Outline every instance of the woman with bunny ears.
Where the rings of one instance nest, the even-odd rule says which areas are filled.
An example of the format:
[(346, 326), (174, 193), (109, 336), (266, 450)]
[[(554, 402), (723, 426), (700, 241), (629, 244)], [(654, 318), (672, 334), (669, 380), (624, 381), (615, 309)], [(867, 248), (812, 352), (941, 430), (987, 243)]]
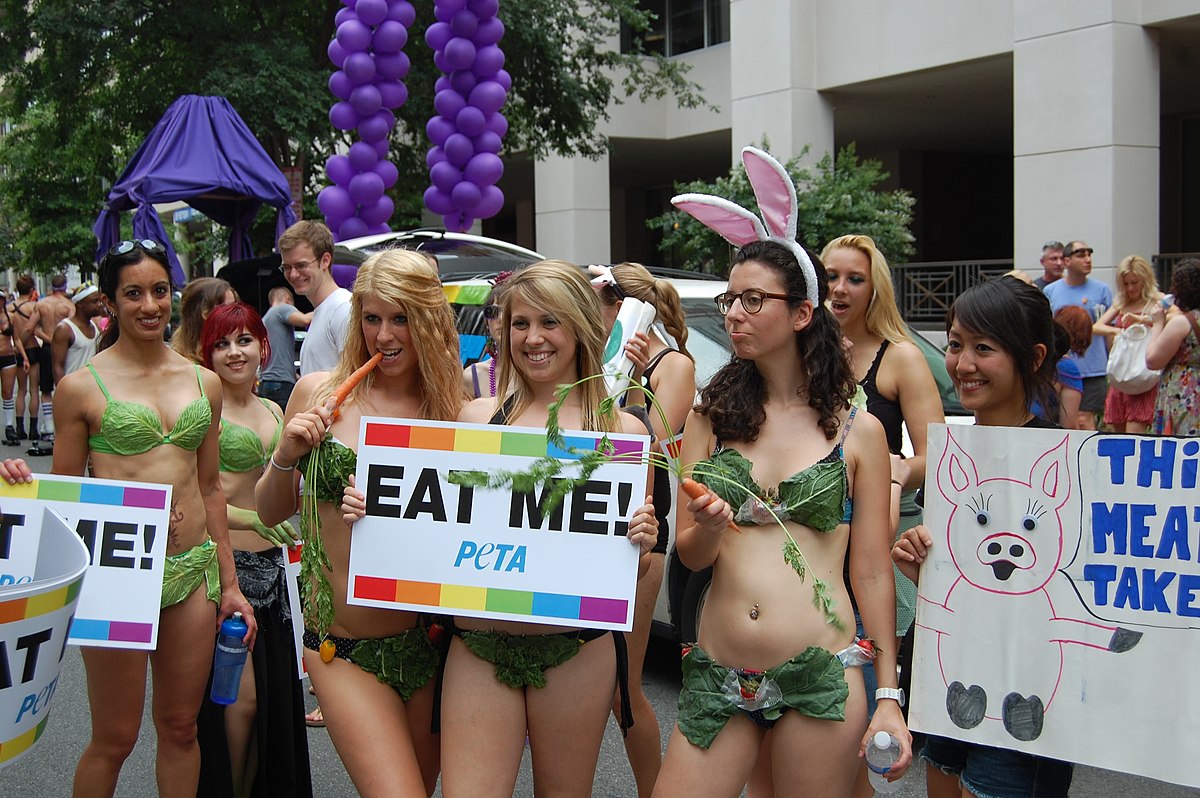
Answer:
[[(883, 729), (898, 738), (903, 751), (888, 778), (902, 777), (911, 759), (911, 739), (901, 715), (896, 673), (894, 584), (889, 566), (889, 468), (884, 430), (874, 418), (849, 406), (856, 387), (837, 321), (823, 303), (828, 289), (824, 266), (795, 242), (795, 190), (781, 166), (765, 153), (748, 147), (742, 154), (765, 221), (728, 201), (701, 195), (682, 195), (672, 201), (737, 245), (727, 292), (716, 298), (735, 356), (709, 383), (686, 423), (681, 459), (710, 491), (698, 499), (679, 494), (677, 550), (688, 568), (714, 567), (697, 645), (685, 647), (678, 717), (654, 795), (738, 795), (750, 774), (764, 736), (772, 727), (773, 779), (778, 794), (848, 795), (869, 736)], [(848, 550), (851, 580), (867, 634), (886, 643), (873, 657), (880, 690), (878, 709), (868, 727), (862, 672), (852, 666), (872, 659), (874, 646), (855, 637), (853, 613), (841, 572)]]

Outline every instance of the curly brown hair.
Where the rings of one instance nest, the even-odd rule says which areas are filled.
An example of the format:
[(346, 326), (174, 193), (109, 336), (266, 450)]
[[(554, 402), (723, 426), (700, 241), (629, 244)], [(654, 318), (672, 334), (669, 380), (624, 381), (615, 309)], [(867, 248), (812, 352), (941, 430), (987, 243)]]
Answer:
[[(825, 305), (828, 287), (825, 268), (818, 257), (808, 253), (816, 272), (819, 305), (813, 308), (813, 319), (805, 329), (796, 333), (799, 355), (797, 366), (807, 378), (807, 401), (819, 414), (819, 424), (827, 439), (833, 440), (840, 426), (840, 413), (847, 409), (856, 391), (856, 382), (844, 347), (840, 325)], [(756, 440), (765, 418), (766, 385), (754, 362), (733, 357), (711, 380), (701, 392), (699, 401), (694, 410), (710, 419), (715, 434), (721, 440), (750, 442)], [(808, 291), (800, 265), (790, 250), (781, 244), (769, 241), (756, 241), (746, 245), (735, 254), (730, 271), (740, 263), (752, 261), (764, 264), (780, 273), (792, 308), (799, 307)]]

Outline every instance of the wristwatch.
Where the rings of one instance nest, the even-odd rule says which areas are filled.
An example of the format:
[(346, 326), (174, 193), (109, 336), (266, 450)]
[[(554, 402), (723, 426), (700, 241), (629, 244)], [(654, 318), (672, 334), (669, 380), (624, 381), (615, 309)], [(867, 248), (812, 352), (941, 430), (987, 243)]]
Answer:
[(883, 699), (892, 699), (897, 701), (900, 707), (905, 706), (905, 691), (901, 688), (878, 688), (875, 693), (876, 702)]

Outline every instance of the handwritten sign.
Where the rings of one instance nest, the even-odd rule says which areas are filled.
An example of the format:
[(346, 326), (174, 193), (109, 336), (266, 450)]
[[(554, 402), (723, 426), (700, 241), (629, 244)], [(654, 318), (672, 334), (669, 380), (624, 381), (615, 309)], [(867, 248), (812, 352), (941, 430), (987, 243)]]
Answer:
[(580, 456), (570, 450), (595, 451), (603, 439), (599, 433), (568, 432), (565, 450), (550, 446), (542, 429), (373, 418), (362, 419), (356, 481), (366, 495), (367, 515), (352, 528), (349, 603), (362, 605), (589, 628), (629, 630), (632, 624), (638, 553), (626, 538), (628, 519), (646, 496), (646, 436), (611, 434), (607, 438), (620, 460), (606, 463), (551, 511), (546, 505), (547, 484), (528, 494), (506, 489), (474, 489), (453, 484), (447, 478), (454, 471), (522, 470), (547, 453), (569, 463)]
[(1200, 740), (1186, 707), (1197, 701), (1190, 668), (1200, 651), (1200, 495), (1196, 491), (1200, 441), (1070, 431), (930, 426), (925, 516), (934, 544), (920, 576), (911, 726), (922, 731), (1200, 787), (1192, 752)]
[(10, 534), (19, 536), (40, 527), (44, 511), (49, 508), (66, 520), (83, 542), (89, 554), (89, 575), (70, 634), (71, 644), (147, 650), (155, 649), (169, 519), (171, 486), (41, 474), (31, 482), (12, 486), (0, 480), (0, 507), (8, 516), (24, 518), (22, 525), (14, 525)]
[(68, 632), (88, 566), (88, 553), (74, 532), (51, 510), (41, 515), (39, 522), (37, 555), (29, 582), (0, 588), (0, 768), (7, 766), (31, 749), (45, 731), (59, 679), (62, 658), (68, 641)]

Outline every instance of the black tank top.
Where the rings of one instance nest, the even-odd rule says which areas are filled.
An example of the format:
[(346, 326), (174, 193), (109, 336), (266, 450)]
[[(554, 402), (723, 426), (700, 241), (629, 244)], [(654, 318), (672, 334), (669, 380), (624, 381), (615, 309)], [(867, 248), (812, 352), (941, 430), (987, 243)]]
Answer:
[(879, 367), (890, 342), (885, 339), (880, 346), (872, 363), (864, 377), (860, 382), (867, 400), (867, 410), (880, 421), (884, 429), (889, 450), (893, 454), (900, 454), (902, 446), (902, 431), (903, 417), (900, 403), (883, 397), (878, 391), (876, 381)]

